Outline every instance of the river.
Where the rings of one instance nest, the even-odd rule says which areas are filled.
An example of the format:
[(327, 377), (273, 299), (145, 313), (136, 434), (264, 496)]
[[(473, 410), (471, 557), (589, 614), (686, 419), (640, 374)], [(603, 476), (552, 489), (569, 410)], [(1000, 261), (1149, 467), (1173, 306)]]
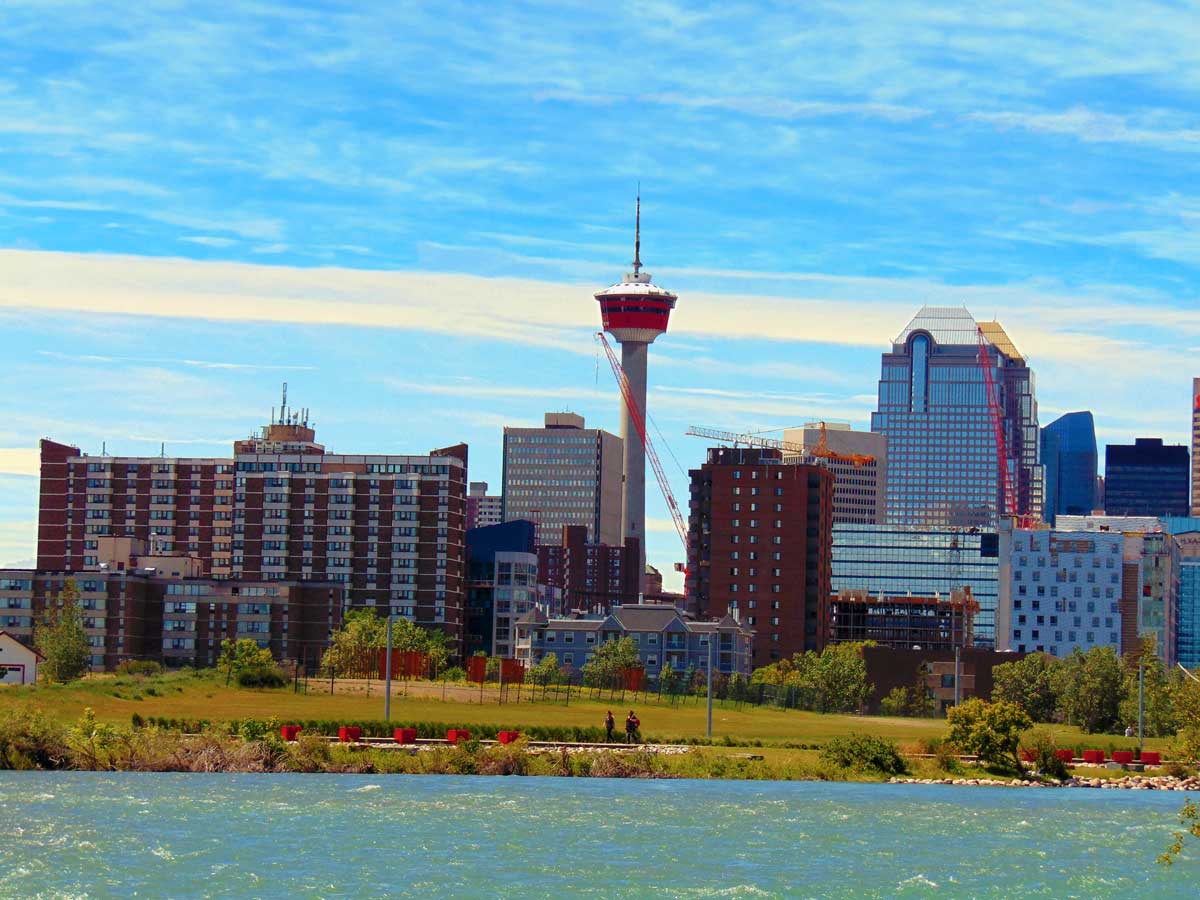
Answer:
[(1178, 793), (858, 784), (413, 776), (0, 773), (0, 898), (203, 897), (757, 897), (1196, 898), (1200, 867), (1200, 840), (1174, 868), (1159, 867), (1154, 860), (1168, 842), (1184, 797)]

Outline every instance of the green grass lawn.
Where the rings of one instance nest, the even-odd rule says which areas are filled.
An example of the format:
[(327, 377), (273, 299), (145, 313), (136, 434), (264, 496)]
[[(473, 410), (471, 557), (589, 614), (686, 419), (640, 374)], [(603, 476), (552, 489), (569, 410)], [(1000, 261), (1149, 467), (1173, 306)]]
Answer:
[[(379, 683), (374, 684), (374, 696), (366, 696), (362, 683), (339, 684), (331, 697), (327, 682), (310, 681), (308, 694), (290, 689), (254, 690), (227, 687), (215, 672), (200, 675), (172, 674), (143, 679), (100, 675), (72, 684), (0, 689), (0, 710), (20, 705), (37, 705), (59, 721), (72, 721), (90, 706), (102, 720), (127, 724), (135, 712), (143, 717), (220, 720), (275, 717), (281, 720), (344, 720), (383, 719), (384, 701)], [(602, 726), (606, 709), (612, 709), (619, 728), (629, 707), (637, 709), (644, 735), (657, 741), (704, 737), (707, 713), (703, 697), (672, 705), (655, 697), (593, 700), (575, 690), (569, 704), (549, 702), (498, 703), (495, 688), (486, 690), (481, 704), (478, 689), (461, 688), (442, 699), (440, 685), (412, 685), (406, 696), (393, 693), (391, 720), (504, 725), (519, 729), (535, 726)], [(944, 720), (835, 715), (718, 703), (713, 710), (713, 737), (777, 744), (821, 744), (834, 736), (860, 731), (894, 739), (903, 747), (946, 734)], [(1059, 746), (1132, 747), (1137, 741), (1106, 735), (1081, 735), (1075, 727), (1053, 726)], [(1147, 740), (1147, 747), (1159, 747), (1164, 741)]]

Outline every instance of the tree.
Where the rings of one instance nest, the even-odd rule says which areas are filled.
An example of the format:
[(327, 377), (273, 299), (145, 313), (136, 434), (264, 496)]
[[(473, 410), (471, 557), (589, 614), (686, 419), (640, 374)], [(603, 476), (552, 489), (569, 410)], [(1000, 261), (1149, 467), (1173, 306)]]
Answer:
[[(1157, 651), (1156, 640), (1152, 636), (1142, 642), (1141, 663), (1144, 667), (1145, 735), (1152, 737), (1169, 737), (1175, 734), (1180, 725), (1176, 712), (1176, 695), (1183, 688), (1179, 683), (1183, 673), (1168, 673)], [(1133, 724), (1138, 721), (1139, 699), (1139, 666), (1137, 660), (1131, 660), (1125, 671), (1124, 694), (1120, 707), (1120, 722)]]
[(860, 642), (828, 645), (816, 659), (814, 668), (816, 700), (816, 710), (820, 712), (859, 712), (870, 692), (865, 661), (862, 652), (865, 645)]
[(45, 611), (43, 619), (34, 629), (34, 645), (44, 658), (39, 668), (42, 678), (55, 682), (65, 682), (81, 678), (89, 670), (91, 659), (91, 649), (84, 629), (79, 590), (74, 579), (67, 579), (55, 602), (51, 602)]
[[(342, 626), (333, 632), (330, 645), (322, 659), (322, 670), (346, 676), (360, 676), (377, 671), (377, 650), (386, 645), (386, 620), (379, 617), (373, 608), (348, 611), (344, 616)], [(393, 646), (397, 647), (396, 640), (409, 641), (412, 632), (421, 630), (408, 620), (402, 619), (393, 625)]]
[(1089, 733), (1115, 731), (1120, 720), (1120, 703), (1123, 692), (1124, 671), (1116, 651), (1110, 647), (1093, 647), (1086, 654), (1077, 649), (1055, 670), (1054, 680), (1060, 700), (1060, 714), (1063, 720)]
[(530, 679), (534, 685), (548, 685), (559, 673), (559, 662), (556, 654), (552, 652), (547, 654), (535, 665), (530, 670)]
[(424, 632), (425, 642), (424, 652), (428, 655), (431, 677), (436, 678), (438, 673), (444, 671), (448, 666), (450, 657), (449, 638), (445, 632), (439, 629)]
[(1031, 653), (1023, 658), (996, 666), (993, 670), (994, 686), (991, 699), (1007, 701), (1021, 705), (1035, 722), (1053, 722), (1059, 709), (1060, 701), (1056, 680), (1056, 672), (1062, 665), (1059, 661), (1044, 653)]
[(990, 703), (979, 698), (971, 698), (948, 711), (947, 717), (950, 727), (948, 739), (965, 752), (977, 755), (983, 762), (1016, 772), (1023, 771), (1018, 751), (1022, 733), (1032, 726), (1032, 721), (1023, 708), (1009, 701), (998, 701)]
[(223, 640), (221, 644), (221, 655), (218, 661), (218, 669), (225, 672), (227, 686), (232, 678), (238, 677), (244, 672), (257, 669), (272, 670), (277, 668), (274, 658), (269, 649), (261, 648), (253, 639), (243, 638), (236, 641), (229, 639)]
[(584, 682), (590, 686), (605, 686), (611, 684), (611, 680), (617, 673), (641, 665), (637, 647), (631, 637), (607, 640), (598, 646), (587, 663), (583, 667)]
[(1173, 864), (1176, 858), (1182, 853), (1184, 838), (1189, 835), (1200, 840), (1200, 807), (1188, 798), (1179, 815), (1180, 825), (1186, 830), (1177, 832), (1174, 836), (1175, 840), (1164, 853), (1158, 857), (1158, 863), (1169, 866)]

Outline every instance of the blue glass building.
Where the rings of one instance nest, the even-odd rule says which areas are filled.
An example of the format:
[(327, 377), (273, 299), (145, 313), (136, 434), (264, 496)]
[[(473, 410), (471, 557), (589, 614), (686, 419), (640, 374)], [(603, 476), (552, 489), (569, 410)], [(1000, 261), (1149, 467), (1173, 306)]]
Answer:
[(833, 528), (832, 594), (847, 589), (863, 590), (879, 596), (930, 596), (937, 594), (948, 598), (953, 590), (969, 587), (981, 609), (974, 620), (975, 646), (993, 647), (995, 639), (995, 617), (1000, 598), (1001, 537), (1007, 542), (1010, 537), (994, 530), (974, 528), (931, 528), (883, 525), (835, 524)]
[(1111, 516), (1187, 517), (1190, 511), (1190, 459), (1188, 449), (1185, 445), (1164, 445), (1161, 438), (1138, 438), (1133, 445), (1108, 444), (1106, 448), (1105, 481), (1105, 512)]
[[(877, 413), (872, 414), (871, 431), (888, 437), (887, 518), (889, 524), (930, 527), (945, 526), (996, 527), (1001, 516), (1042, 512), (1043, 477), (1033, 373), (997, 322), (976, 322), (965, 308), (924, 307), (893, 342), (891, 352), (883, 354)], [(988, 365), (995, 388), (1017, 509), (1005, 509), (997, 447), (978, 342), (982, 332)]]
[(1090, 411), (1069, 412), (1043, 428), (1041, 434), (1041, 460), (1045, 470), (1045, 499), (1043, 518), (1052, 525), (1057, 515), (1090, 515), (1097, 507), (1097, 473), (1098, 455), (1093, 416)]

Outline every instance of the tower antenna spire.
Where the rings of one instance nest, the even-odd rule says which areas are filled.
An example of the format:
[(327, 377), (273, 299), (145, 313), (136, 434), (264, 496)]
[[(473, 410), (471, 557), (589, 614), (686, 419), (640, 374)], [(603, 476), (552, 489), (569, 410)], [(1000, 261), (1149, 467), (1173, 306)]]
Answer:
[(640, 259), (640, 183), (639, 181), (636, 199), (635, 228), (635, 254), (632, 266), (634, 274), (638, 274), (642, 265)]
[(282, 397), (280, 411), (280, 424), (286, 424), (287, 389), (287, 384), (285, 381), (282, 385)]

